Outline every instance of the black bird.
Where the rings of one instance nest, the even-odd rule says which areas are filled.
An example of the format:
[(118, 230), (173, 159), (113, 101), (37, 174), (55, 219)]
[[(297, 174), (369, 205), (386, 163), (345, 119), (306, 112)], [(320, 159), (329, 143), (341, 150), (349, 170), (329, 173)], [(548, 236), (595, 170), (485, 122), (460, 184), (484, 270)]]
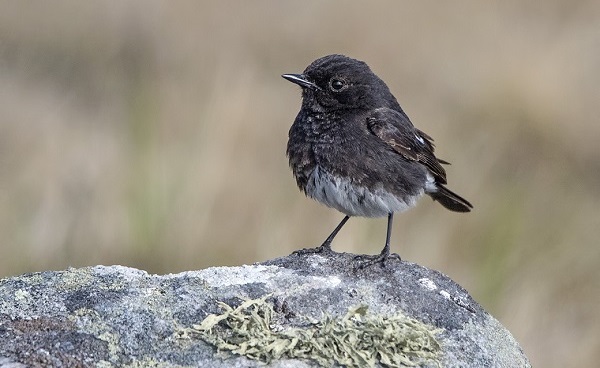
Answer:
[(301, 108), (289, 132), (287, 151), (290, 166), (299, 188), (308, 196), (346, 215), (321, 246), (299, 252), (330, 252), (333, 239), (351, 216), (378, 217), (388, 216), (387, 233), (385, 245), (379, 256), (369, 256), (365, 265), (380, 262), (384, 264), (390, 253), (389, 249), (393, 214), (413, 207), (422, 195), (427, 194), (451, 211), (469, 212), (472, 206), (468, 201), (446, 188), (446, 173), (441, 164), (449, 164), (435, 157), (433, 139), (415, 127), (383, 81), (372, 72), (366, 63), (341, 55), (329, 55), (316, 60), (307, 67), (302, 74), (285, 74), (281, 77), (302, 87), (302, 103)]

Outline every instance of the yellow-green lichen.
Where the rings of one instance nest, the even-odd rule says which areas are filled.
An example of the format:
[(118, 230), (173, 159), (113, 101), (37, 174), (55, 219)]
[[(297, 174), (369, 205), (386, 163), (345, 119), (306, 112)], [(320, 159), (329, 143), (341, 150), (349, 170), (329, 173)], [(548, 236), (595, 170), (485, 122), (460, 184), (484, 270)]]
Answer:
[(68, 318), (77, 325), (78, 330), (83, 333), (89, 334), (94, 336), (98, 339), (107, 342), (108, 358), (109, 362), (115, 362), (119, 360), (119, 355), (122, 351), (122, 348), (120, 344), (120, 338), (117, 332), (105, 321), (100, 313), (95, 310), (88, 308), (81, 308), (73, 312)]
[(377, 363), (387, 367), (408, 367), (426, 364), (439, 366), (440, 345), (436, 339), (438, 330), (400, 313), (384, 316), (367, 313), (367, 307), (363, 306), (350, 309), (344, 317), (326, 316), (322, 321), (311, 321), (302, 327), (284, 327), (274, 328), (272, 322), (276, 314), (265, 298), (244, 301), (240, 306), (234, 308), (224, 303), (219, 303), (223, 313), (209, 315), (200, 324), (184, 330), (182, 335), (187, 337), (196, 336), (217, 347), (219, 351), (225, 351), (268, 363), (275, 360), (289, 358), (314, 360), (324, 366), (340, 365), (348, 367), (374, 367)]

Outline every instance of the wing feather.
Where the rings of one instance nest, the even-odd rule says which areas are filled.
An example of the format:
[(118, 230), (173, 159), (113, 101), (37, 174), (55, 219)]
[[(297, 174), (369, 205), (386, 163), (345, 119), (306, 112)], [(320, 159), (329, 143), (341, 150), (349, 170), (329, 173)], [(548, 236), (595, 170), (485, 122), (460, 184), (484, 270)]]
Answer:
[(447, 164), (447, 162), (436, 158), (434, 154), (434, 147), (433, 140), (430, 136), (415, 128), (408, 118), (404, 115), (392, 109), (386, 108), (377, 108), (367, 118), (367, 126), (370, 131), (406, 159), (417, 162), (427, 167), (438, 183), (442, 184), (446, 184), (446, 173), (441, 164)]

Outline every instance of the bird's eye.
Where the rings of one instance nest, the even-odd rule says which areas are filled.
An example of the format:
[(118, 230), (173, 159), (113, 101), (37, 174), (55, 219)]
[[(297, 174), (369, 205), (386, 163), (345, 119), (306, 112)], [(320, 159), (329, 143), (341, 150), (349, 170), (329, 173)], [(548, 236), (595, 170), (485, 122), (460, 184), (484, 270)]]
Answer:
[(339, 92), (346, 88), (347, 88), (347, 84), (345, 80), (336, 78), (332, 78), (329, 84), (332, 91), (337, 92)]

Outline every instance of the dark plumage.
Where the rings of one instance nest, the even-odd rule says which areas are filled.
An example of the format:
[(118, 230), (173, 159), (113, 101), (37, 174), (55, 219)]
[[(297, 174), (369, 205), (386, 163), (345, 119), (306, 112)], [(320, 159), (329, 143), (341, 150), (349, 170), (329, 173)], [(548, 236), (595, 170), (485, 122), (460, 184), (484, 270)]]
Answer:
[(366, 63), (340, 55), (329, 55), (315, 61), (301, 74), (283, 74), (284, 78), (302, 87), (302, 106), (289, 132), (287, 153), (294, 176), (300, 189), (308, 196), (345, 214), (345, 218), (319, 248), (300, 251), (305, 252), (331, 251), (331, 241), (350, 216), (382, 217), (388, 215), (388, 229), (386, 243), (380, 255), (374, 257), (365, 264), (385, 261), (388, 257), (393, 213), (403, 211), (415, 205), (420, 196), (427, 194), (448, 209), (457, 212), (468, 212), (472, 207), (469, 202), (446, 188), (446, 173), (442, 165), (448, 163), (435, 158), (433, 140), (430, 136), (415, 128), (385, 83), (372, 72)]

